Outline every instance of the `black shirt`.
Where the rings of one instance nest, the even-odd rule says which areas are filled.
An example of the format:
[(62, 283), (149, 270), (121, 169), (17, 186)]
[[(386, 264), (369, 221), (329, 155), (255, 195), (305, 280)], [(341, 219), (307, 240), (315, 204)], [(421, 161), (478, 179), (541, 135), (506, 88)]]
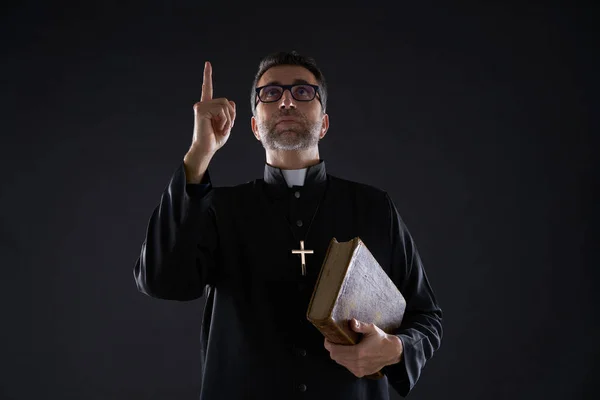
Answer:
[[(206, 297), (201, 333), (202, 355), (202, 400), (225, 399), (389, 399), (388, 383), (405, 397), (415, 385), (426, 362), (440, 346), (442, 335), (442, 311), (438, 305), (412, 238), (388, 194), (375, 187), (335, 177), (326, 172), (325, 161), (319, 163), (308, 168), (304, 186), (288, 187), (280, 169), (266, 164), (264, 178), (231, 187), (213, 187), (208, 170), (200, 184), (187, 184), (183, 164), (176, 169), (149, 221), (140, 256), (134, 266), (134, 277), (138, 289), (147, 295), (162, 299), (185, 301)], [(323, 344), (323, 336), (306, 318), (307, 307), (328, 246), (333, 236), (340, 242), (359, 236), (405, 297), (407, 305), (402, 325), (396, 333), (405, 345), (402, 362), (382, 368), (385, 378), (377, 380), (356, 377), (349, 370), (333, 361)], [(300, 256), (291, 251), (300, 248), (300, 240), (315, 253), (306, 255), (306, 275), (302, 276)]]

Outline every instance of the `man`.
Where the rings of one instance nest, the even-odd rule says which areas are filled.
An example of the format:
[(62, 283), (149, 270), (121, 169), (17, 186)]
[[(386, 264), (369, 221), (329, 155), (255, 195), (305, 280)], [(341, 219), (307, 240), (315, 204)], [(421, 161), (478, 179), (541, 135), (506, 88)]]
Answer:
[[(212, 156), (228, 141), (236, 116), (236, 104), (224, 98), (213, 98), (211, 64), (205, 63), (201, 102), (194, 104), (195, 124), (191, 147), (174, 173), (150, 219), (140, 256), (134, 268), (135, 283), (140, 291), (155, 298), (184, 301), (205, 297), (206, 303), (201, 331), (203, 373), (200, 399), (388, 399), (388, 382), (405, 397), (415, 385), (426, 362), (440, 346), (442, 335), (442, 314), (428, 281), (414, 242), (387, 193), (371, 186), (342, 179), (327, 174), (324, 161), (320, 158), (318, 144), (328, 131), (329, 117), (326, 113), (327, 88), (323, 75), (312, 59), (293, 52), (272, 54), (262, 60), (251, 91), (252, 131), (267, 151), (264, 178), (231, 187), (213, 187), (208, 170)], [(401, 329), (390, 335), (376, 326), (364, 323), (352, 327), (363, 336), (356, 346), (331, 345), (306, 318), (307, 307), (330, 240), (346, 241), (359, 236), (406, 298), (407, 306)], [(296, 251), (303, 248), (314, 252), (305, 256), (305, 270)], [(365, 377), (377, 371), (384, 372), (384, 379), (372, 379)]]

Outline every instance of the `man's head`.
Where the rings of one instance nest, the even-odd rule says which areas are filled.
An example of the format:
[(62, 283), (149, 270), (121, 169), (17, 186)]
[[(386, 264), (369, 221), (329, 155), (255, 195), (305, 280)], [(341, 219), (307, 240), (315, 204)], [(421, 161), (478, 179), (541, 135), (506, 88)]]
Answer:
[(288, 53), (280, 52), (266, 56), (260, 63), (258, 71), (253, 82), (251, 94), (251, 104), (253, 115), (251, 123), (253, 131), (257, 139), (261, 141), (266, 150), (305, 150), (316, 146), (321, 138), (325, 136), (329, 125), (329, 118), (326, 112), (327, 89), (325, 80), (323, 75), (312, 58), (302, 56), (295, 52)]

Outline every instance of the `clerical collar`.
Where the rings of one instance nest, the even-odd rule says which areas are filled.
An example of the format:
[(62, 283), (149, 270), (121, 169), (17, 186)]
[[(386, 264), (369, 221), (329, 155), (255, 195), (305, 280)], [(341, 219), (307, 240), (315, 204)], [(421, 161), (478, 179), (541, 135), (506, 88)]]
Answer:
[(267, 184), (278, 184), (287, 186), (287, 187), (308, 185), (321, 183), (326, 181), (326, 172), (325, 161), (321, 160), (318, 164), (306, 168), (295, 170), (283, 170), (265, 163), (264, 180)]

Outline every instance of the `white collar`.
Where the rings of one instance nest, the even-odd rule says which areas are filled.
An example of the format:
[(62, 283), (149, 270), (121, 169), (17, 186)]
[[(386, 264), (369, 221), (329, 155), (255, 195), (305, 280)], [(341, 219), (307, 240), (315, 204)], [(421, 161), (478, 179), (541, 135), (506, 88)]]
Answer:
[(303, 169), (285, 170), (281, 170), (285, 178), (288, 187), (297, 186), (303, 186), (306, 176), (307, 168), (301, 168)]

